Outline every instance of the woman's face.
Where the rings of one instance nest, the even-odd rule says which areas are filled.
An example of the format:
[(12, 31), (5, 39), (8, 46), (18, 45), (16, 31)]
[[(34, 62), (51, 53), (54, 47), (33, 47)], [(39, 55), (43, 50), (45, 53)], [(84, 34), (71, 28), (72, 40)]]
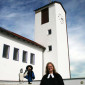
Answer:
[(53, 65), (52, 64), (48, 64), (48, 69), (49, 73), (53, 73)]
[(31, 67), (28, 67), (28, 70), (31, 70)]

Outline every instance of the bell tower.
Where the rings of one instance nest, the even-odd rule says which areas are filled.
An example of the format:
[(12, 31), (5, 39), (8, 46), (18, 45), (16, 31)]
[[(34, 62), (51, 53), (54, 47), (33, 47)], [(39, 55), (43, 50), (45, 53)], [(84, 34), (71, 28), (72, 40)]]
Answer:
[(67, 35), (66, 19), (66, 12), (61, 3), (56, 1), (55, 1), (53, 2), (52, 2), (40, 8), (35, 10), (35, 41), (42, 45), (46, 47), (46, 51), (45, 49), (44, 54), (43, 60), (44, 59), (43, 63), (44, 67), (43, 70), (44, 68), (43, 72), (45, 72), (45, 68), (47, 63), (50, 62), (51, 62), (55, 65), (56, 69), (57, 72), (65, 79), (70, 78), (70, 73), (69, 58), (68, 42)]

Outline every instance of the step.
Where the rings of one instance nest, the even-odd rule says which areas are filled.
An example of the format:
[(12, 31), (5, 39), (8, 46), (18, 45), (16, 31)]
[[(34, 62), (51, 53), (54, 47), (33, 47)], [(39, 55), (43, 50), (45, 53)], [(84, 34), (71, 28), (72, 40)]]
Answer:
[(40, 81), (35, 81), (33, 82), (31, 83), (33, 84), (28, 84), (28, 82), (0, 82), (0, 85), (40, 85)]
[[(85, 78), (80, 78), (82, 79), (64, 79), (64, 85), (85, 85)], [(28, 82), (26, 82), (26, 81), (21, 83), (19, 82), (14, 82), (10, 81), (12, 82), (0, 81), (0, 85), (40, 85), (40, 81), (33, 81), (32, 84), (28, 84)]]

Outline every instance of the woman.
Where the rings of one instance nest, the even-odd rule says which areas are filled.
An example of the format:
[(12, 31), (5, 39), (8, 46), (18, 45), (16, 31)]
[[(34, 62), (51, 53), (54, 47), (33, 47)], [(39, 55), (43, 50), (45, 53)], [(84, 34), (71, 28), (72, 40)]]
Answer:
[(50, 61), (48, 64), (47, 62), (46, 69), (46, 73), (43, 77), (41, 81), (40, 85), (64, 85), (64, 83), (62, 77), (61, 78), (60, 74), (57, 73), (54, 66)]
[(35, 79), (35, 76), (33, 70), (32, 72), (33, 68), (31, 65), (28, 65), (26, 68), (26, 70), (24, 74), (27, 72), (27, 76), (24, 77), (27, 79), (28, 79), (28, 84), (33, 84), (29, 82), (32, 82), (32, 79)]

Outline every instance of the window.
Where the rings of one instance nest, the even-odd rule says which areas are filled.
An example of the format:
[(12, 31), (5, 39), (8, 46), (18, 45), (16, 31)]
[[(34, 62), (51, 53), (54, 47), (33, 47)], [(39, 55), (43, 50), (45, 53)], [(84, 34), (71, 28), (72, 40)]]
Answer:
[(50, 46), (52, 45), (48, 46), (48, 50), (51, 51), (52, 51), (52, 46)]
[(9, 58), (9, 49), (10, 47), (9, 46), (4, 44), (3, 53), (3, 58)]
[(22, 61), (26, 63), (27, 63), (27, 51), (23, 51), (23, 56)]
[(14, 49), (13, 60), (14, 60), (18, 61), (19, 59), (19, 49), (15, 48)]
[(49, 22), (49, 15), (48, 8), (46, 8), (42, 10), (41, 13), (41, 23), (43, 24)]
[(34, 66), (35, 62), (35, 54), (31, 53), (30, 60), (30, 64), (33, 64)]
[(50, 28), (48, 31), (48, 35), (52, 34), (52, 32)]

